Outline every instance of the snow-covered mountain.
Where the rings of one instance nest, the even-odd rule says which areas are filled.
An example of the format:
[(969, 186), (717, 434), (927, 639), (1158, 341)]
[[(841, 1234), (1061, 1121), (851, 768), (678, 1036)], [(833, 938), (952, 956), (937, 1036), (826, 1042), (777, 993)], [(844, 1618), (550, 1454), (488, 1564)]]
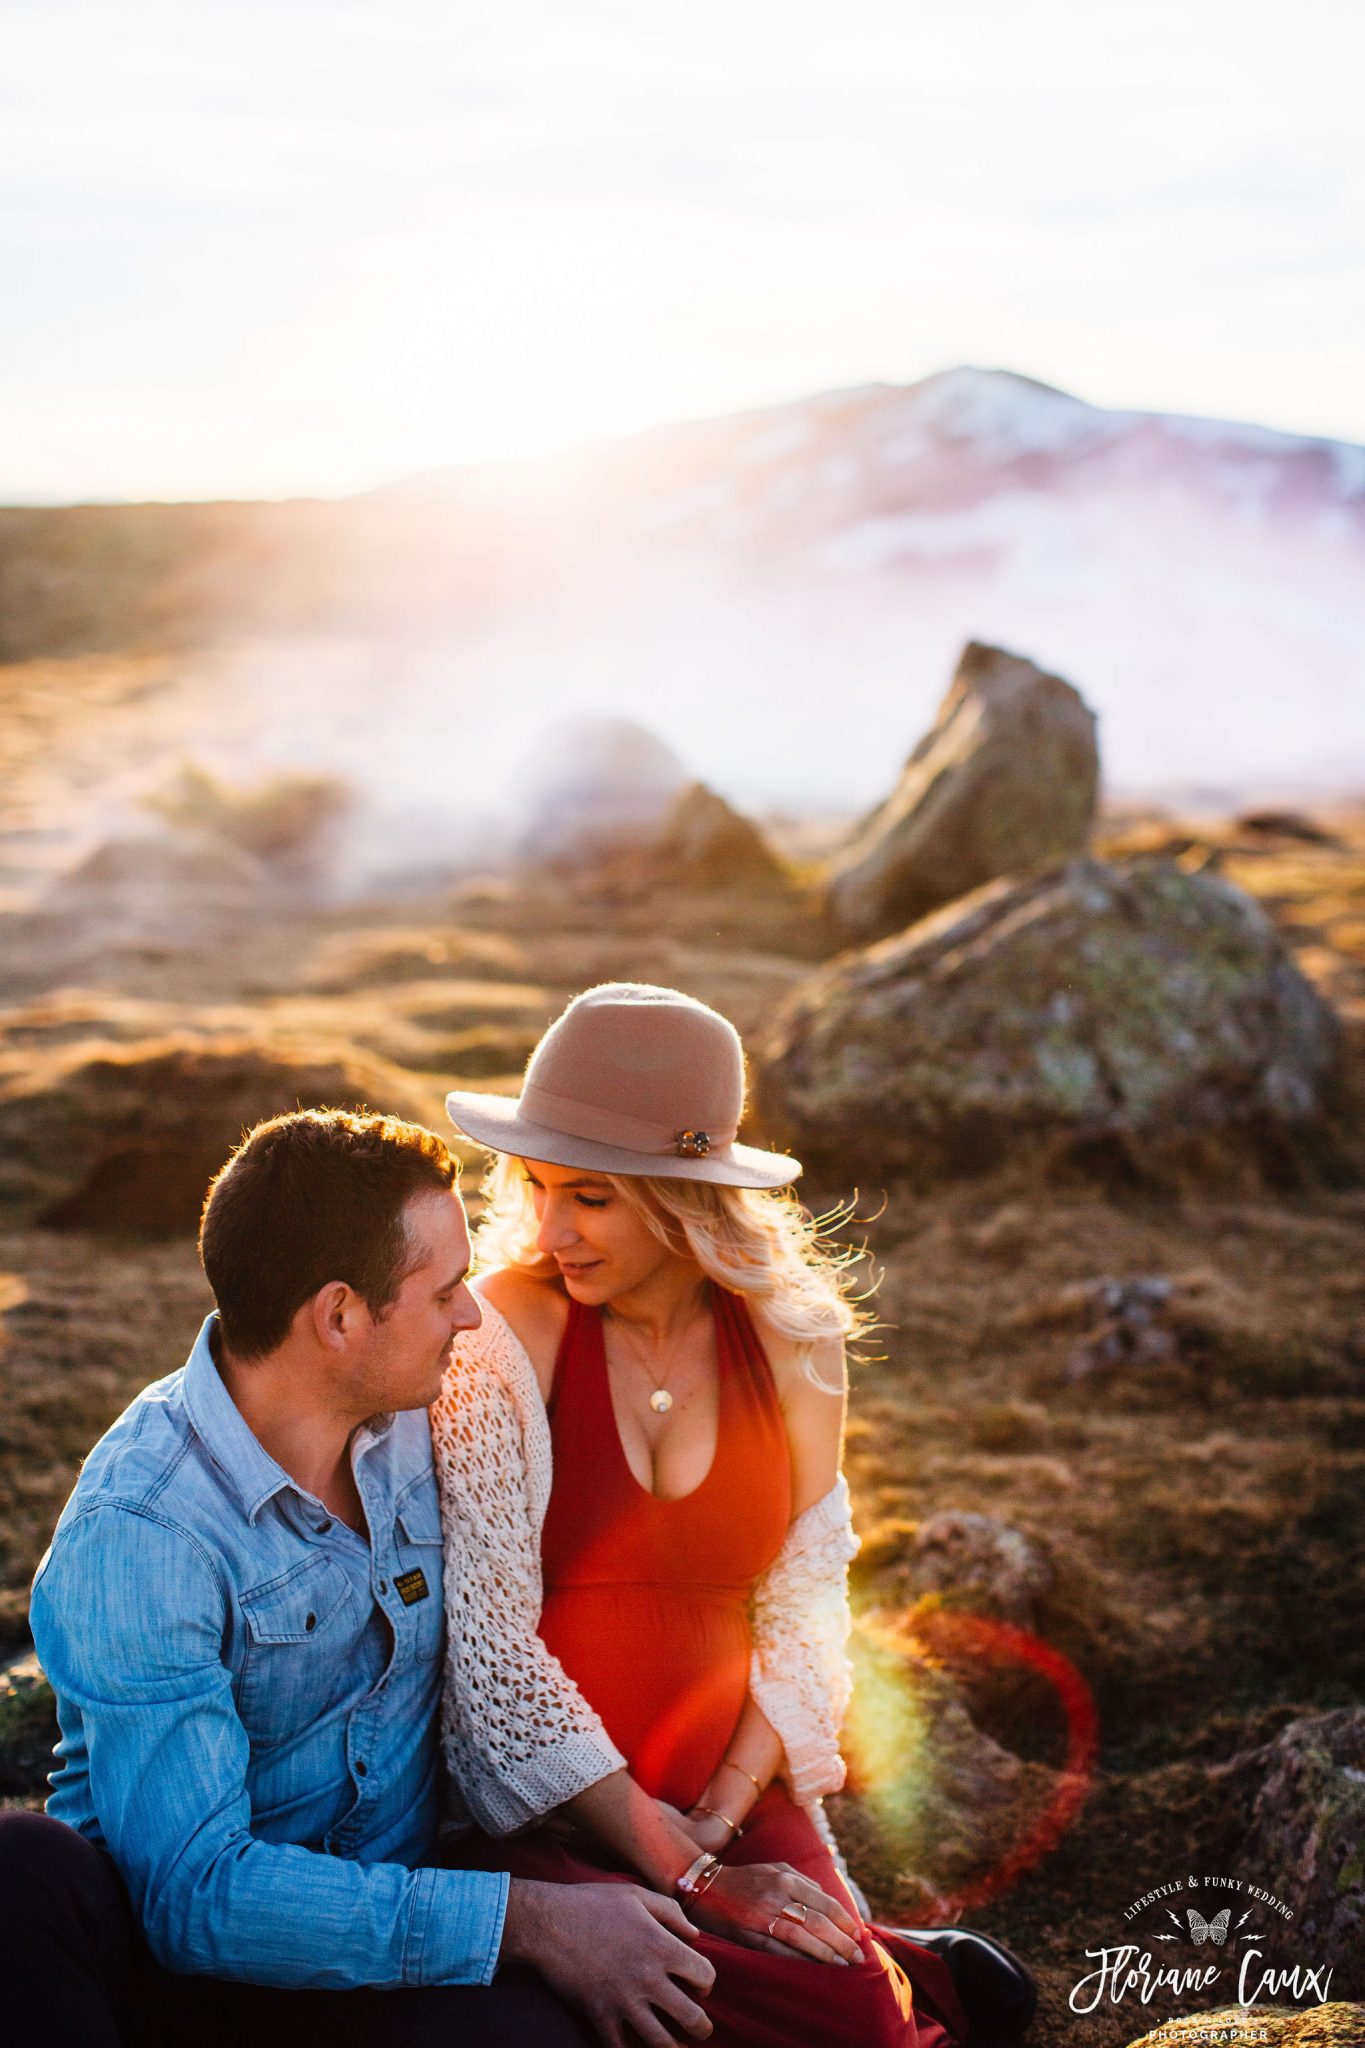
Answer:
[(370, 499), (448, 530), (466, 576), (490, 594), (476, 666), (520, 692), (521, 708), (628, 710), (653, 721), (700, 770), (747, 797), (858, 803), (876, 797), (941, 695), (961, 643), (972, 636), (1022, 651), (1077, 683), (1100, 714), (1105, 771), (1113, 787), (1204, 786), (1219, 791), (1365, 786), (1365, 448), (1206, 419), (1104, 410), (1010, 372), (960, 368), (902, 387), (870, 386), (719, 420), (674, 427), (552, 460), (427, 475)]

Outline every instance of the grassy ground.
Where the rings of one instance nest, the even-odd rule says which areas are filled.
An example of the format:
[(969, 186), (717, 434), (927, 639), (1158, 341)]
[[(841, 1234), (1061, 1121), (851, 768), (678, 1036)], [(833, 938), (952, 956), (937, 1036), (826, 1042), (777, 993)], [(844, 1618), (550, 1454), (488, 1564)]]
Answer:
[[(1365, 1510), (1365, 1191), (1355, 1185), (1271, 1191), (1241, 1181), (1116, 1192), (1021, 1177), (914, 1198), (898, 1188), (861, 1195), (883, 1330), (855, 1377), (847, 1464), (865, 1549), (855, 1569), (856, 1604), (877, 1647), (860, 1654), (866, 1692), (883, 1699), (893, 1740), (855, 1749), (853, 1790), (833, 1806), (853, 1864), (886, 1915), (912, 1919), (954, 1889), (973, 1898), (972, 1917), (1029, 1957), (1043, 1985), (1038, 2047), (1119, 2048), (1191, 1999), (1077, 2018), (1066, 2002), (1090, 1949), (1119, 1940), (1130, 1901), (1186, 1871), (1233, 1871), (1255, 1777), (1230, 1766), (1297, 1716), (1365, 1698)], [(251, 1037), (305, 1063), (320, 1046), (350, 1048), (400, 1074), (433, 1119), (452, 1080), (509, 1086), (536, 1034), (574, 988), (611, 976), (671, 981), (721, 1005), (751, 1032), (797, 976), (815, 940), (797, 905), (785, 924), (746, 925), (742, 906), (512, 892), (496, 886), (451, 897), (321, 912), (288, 903), (227, 933), (184, 914), (141, 936), (18, 919), (0, 1018), (0, 1117), (78, 1055)], [(85, 1450), (138, 1387), (181, 1363), (207, 1300), (191, 1246), (41, 1230), (17, 1168), (0, 1182), (0, 1645), (23, 1648), (27, 1581)], [(987, 1514), (1032, 1540), (1050, 1582), (1032, 1601), (1028, 1628), (1081, 1675), (1098, 1715), (1098, 1758), (1084, 1798), (1056, 1845), (994, 1896), (990, 1878), (1058, 1794), (1066, 1730), (1053, 1685), (965, 1642), (951, 1605), (925, 1598), (912, 1569), (915, 1528), (946, 1508)], [(1307, 846), (1207, 824), (1184, 829), (1181, 858), (1211, 860), (1260, 897), (1358, 1036), (1365, 1024), (1365, 818), (1341, 817), (1337, 845)], [(41, 678), (21, 694), (12, 806), (0, 814), (3, 879), (27, 899), (67, 826), (62, 806), (165, 685), (162, 672), (93, 664), (65, 679), (83, 736), (64, 785), (41, 747)], [(1068, 1379), (1081, 1316), (1075, 1290), (1104, 1275), (1172, 1279), (1170, 1357)], [(995, 1793), (945, 1840), (940, 1765), (955, 1742), (969, 1778), (985, 1736), (1001, 1746)], [(1365, 1999), (1362, 1959), (1341, 1957), (1333, 1995)]]
[[(1099, 1710), (1099, 1767), (1090, 1798), (1057, 1848), (1014, 1888), (973, 1915), (1035, 1962), (1045, 1986), (1038, 2040), (1113, 2045), (1130, 2038), (1122, 2015), (1081, 2022), (1065, 2006), (1088, 1949), (1121, 1940), (1123, 1907), (1154, 1886), (1190, 1871), (1232, 1872), (1252, 1782), (1225, 1783), (1218, 1769), (1302, 1713), (1357, 1702), (1365, 1689), (1365, 1648), (1356, 1625), (1365, 1570), (1365, 1271), (1360, 1197), (1346, 1194), (1287, 1203), (1156, 1200), (1118, 1205), (1078, 1194), (1003, 1200), (961, 1191), (905, 1217), (906, 1234), (885, 1249), (886, 1359), (859, 1373), (847, 1461), (866, 1541), (858, 1598), (879, 1614), (905, 1617), (928, 1653), (946, 1656), (979, 1723), (1017, 1754), (1060, 1766), (1064, 1728), (1053, 1692), (978, 1654), (963, 1654), (906, 1580), (905, 1555), (913, 1525), (945, 1507), (979, 1510), (1035, 1538), (1057, 1570), (1033, 1627), (1083, 1673)], [(1196, 1274), (1177, 1363), (1067, 1384), (1062, 1373), (1075, 1334), (1055, 1311), (1066, 1284), (1100, 1273)], [(894, 1881), (895, 1857), (873, 1856), (885, 1907), (914, 1913), (917, 1886)]]

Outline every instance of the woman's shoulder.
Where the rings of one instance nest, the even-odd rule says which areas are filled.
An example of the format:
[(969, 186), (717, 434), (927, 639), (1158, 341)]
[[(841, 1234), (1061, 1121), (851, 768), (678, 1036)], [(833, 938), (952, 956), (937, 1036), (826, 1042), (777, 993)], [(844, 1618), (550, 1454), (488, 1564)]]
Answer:
[(847, 1388), (847, 1366), (844, 1339), (838, 1333), (810, 1339), (797, 1339), (779, 1330), (767, 1316), (762, 1304), (749, 1300), (746, 1305), (767, 1359), (779, 1394), (785, 1399), (790, 1393), (819, 1392), (842, 1395)]
[(473, 1283), (474, 1294), (497, 1312), (524, 1349), (534, 1369), (543, 1394), (547, 1393), (569, 1312), (569, 1300), (557, 1283), (512, 1267), (501, 1267), (480, 1275)]
[(847, 1383), (847, 1371), (843, 1338), (836, 1334), (801, 1340), (776, 1330), (768, 1320), (756, 1314), (755, 1325), (769, 1361), (791, 1453), (793, 1518), (797, 1518), (827, 1495), (837, 1481), (842, 1460)]

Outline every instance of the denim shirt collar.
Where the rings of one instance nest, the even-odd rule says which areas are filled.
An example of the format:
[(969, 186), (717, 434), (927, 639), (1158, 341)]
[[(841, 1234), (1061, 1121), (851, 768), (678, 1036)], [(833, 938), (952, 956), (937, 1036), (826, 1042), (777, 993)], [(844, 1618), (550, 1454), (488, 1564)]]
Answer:
[[(266, 1504), (285, 1488), (310, 1498), (264, 1448), (237, 1409), (214, 1360), (211, 1340), (219, 1321), (216, 1309), (205, 1318), (184, 1370), (182, 1390), (185, 1409), (193, 1428), (239, 1501), (248, 1521), (254, 1524)], [(355, 1433), (355, 1455), (361, 1455), (388, 1434), (394, 1420), (393, 1413), (375, 1415)]]

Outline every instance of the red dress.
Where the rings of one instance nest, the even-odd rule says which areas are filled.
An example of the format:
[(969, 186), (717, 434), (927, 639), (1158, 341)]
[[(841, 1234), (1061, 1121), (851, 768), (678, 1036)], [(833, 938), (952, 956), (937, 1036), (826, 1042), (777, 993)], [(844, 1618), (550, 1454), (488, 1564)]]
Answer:
[[(613, 1413), (600, 1312), (571, 1302), (549, 1404), (555, 1472), (542, 1538), (544, 1598), (540, 1635), (602, 1719), (637, 1781), (651, 1794), (685, 1809), (698, 1799), (725, 1751), (747, 1697), (751, 1647), (749, 1599), (753, 1583), (780, 1551), (791, 1517), (790, 1457), (786, 1430), (767, 1360), (742, 1297), (712, 1287), (719, 1372), (719, 1420), (716, 1455), (702, 1485), (680, 1499), (661, 1501), (640, 1484), (628, 1466)], [(776, 1956), (703, 1933), (696, 1944), (717, 1969), (714, 1988), (703, 2002), (713, 2022), (712, 2048), (957, 2048), (968, 2028), (944, 1963), (924, 1950), (881, 1931), (864, 1933), (865, 1966), (848, 1969), (800, 1956)], [(756, 1804), (726, 1862), (788, 1862), (857, 1913), (809, 1817), (774, 1783)], [(611, 1871), (541, 1829), (483, 1846), (483, 1859), (522, 1877), (563, 1881), (640, 1880), (631, 1873)]]

